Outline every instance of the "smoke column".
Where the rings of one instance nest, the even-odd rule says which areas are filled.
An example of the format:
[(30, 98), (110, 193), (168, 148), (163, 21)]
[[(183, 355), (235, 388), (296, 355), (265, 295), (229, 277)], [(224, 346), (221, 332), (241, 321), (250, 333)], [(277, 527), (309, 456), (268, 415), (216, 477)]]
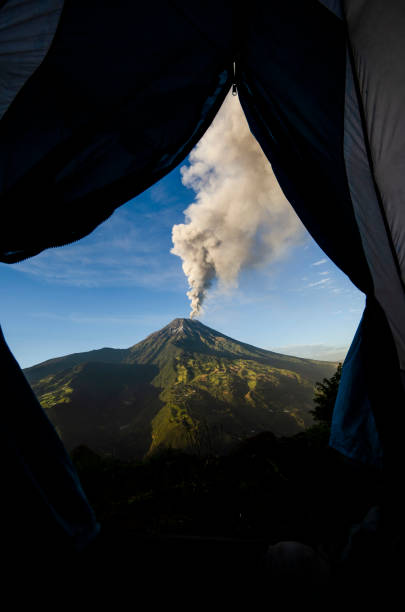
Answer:
[(284, 255), (302, 237), (302, 225), (280, 188), (269, 163), (250, 131), (238, 99), (229, 93), (213, 123), (189, 156), (190, 165), (181, 167), (182, 183), (196, 192), (195, 200), (184, 212), (187, 223), (174, 225), (172, 229), (173, 253), (181, 258), (183, 270), (187, 277), (190, 289), (187, 294), (191, 302), (191, 318), (199, 315), (206, 293), (216, 278), (223, 287), (236, 287), (240, 269), (251, 266), (266, 265)]

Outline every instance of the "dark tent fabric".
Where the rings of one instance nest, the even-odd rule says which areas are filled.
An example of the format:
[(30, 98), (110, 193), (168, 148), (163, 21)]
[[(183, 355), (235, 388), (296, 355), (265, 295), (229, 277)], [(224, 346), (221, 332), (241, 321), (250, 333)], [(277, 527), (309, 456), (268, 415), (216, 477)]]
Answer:
[(344, 362), (344, 372), (339, 388), (334, 411), (334, 417), (332, 422), (330, 444), (336, 449), (353, 458), (361, 457), (364, 462), (379, 467), (383, 464), (382, 449), (378, 432), (372, 410), (368, 392), (367, 377), (367, 372), (365, 368), (365, 360), (362, 355), (364, 351), (364, 325), (362, 319)]
[[(403, 167), (404, 83), (401, 70), (403, 63), (405, 5), (397, 0), (380, 3), (375, 0), (255, 2), (237, 10), (233, 2), (156, 2), (150, 3), (41, 0), (8, 0), (0, 5), (0, 195), (3, 209), (0, 231), (0, 261), (14, 263), (50, 247), (74, 242), (90, 232), (119, 206), (157, 181), (183, 160), (208, 127), (234, 81), (252, 131), (272, 165), (284, 193), (318, 244), (367, 296), (366, 312), (344, 368), (335, 420), (336, 448), (363, 461), (381, 456), (380, 442), (386, 458), (397, 447), (399, 424), (404, 422), (404, 391), (401, 378), (405, 365), (405, 296), (402, 277), (405, 227), (403, 220)], [(58, 523), (69, 540), (78, 532), (91, 539), (98, 529), (65, 452), (44, 420), (34, 396), (25, 390), (18, 402), (45, 433), (40, 463), (28, 438), (18, 432), (12, 418), (4, 434), (10, 442), (10, 452), (38, 502), (38, 516), (49, 516), (50, 534)], [(23, 375), (5, 350), (4, 383), (12, 387)], [(59, 479), (60, 486), (53, 488), (48, 483)], [(352, 442), (367, 436), (362, 446)], [(382, 349), (385, 363), (378, 363)], [(396, 69), (387, 70), (390, 61)]]

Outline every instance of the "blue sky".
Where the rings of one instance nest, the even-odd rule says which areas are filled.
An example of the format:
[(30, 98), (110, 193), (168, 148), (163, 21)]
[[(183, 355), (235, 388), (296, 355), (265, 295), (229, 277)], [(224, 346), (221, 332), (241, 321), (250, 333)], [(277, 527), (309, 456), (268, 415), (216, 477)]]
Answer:
[[(177, 317), (189, 317), (190, 307), (186, 293), (188, 286), (179, 257), (170, 253), (172, 225), (184, 222), (184, 209), (194, 201), (194, 191), (182, 185), (180, 171), (179, 167), (159, 183), (116, 211), (113, 216), (90, 235), (77, 243), (56, 249), (50, 249), (31, 259), (14, 265), (0, 264), (1, 287), (0, 320), (8, 344), (23, 368), (53, 357), (107, 346), (119, 348), (129, 347)], [(239, 340), (268, 349), (315, 358), (335, 360), (341, 358), (350, 343), (359, 322), (364, 306), (364, 297), (325, 255), (305, 232), (300, 241), (274, 263), (241, 271), (237, 288), (226, 291), (214, 285), (208, 293), (200, 320), (207, 325)]]

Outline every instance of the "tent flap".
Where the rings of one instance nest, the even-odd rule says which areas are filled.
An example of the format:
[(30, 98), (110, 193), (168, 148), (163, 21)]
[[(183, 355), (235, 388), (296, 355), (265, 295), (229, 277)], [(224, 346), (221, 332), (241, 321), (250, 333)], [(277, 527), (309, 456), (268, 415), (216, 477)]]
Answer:
[[(73, 242), (90, 232), (118, 207), (151, 185), (178, 164), (198, 141), (214, 117), (229, 88), (233, 42), (227, 4), (215, 8), (215, 27), (198, 19), (199, 3), (194, 10), (161, 1), (142, 5), (122, 0), (117, 3), (75, 0), (65, 4), (51, 47), (45, 58), (11, 103), (0, 124), (0, 194), (3, 216), (0, 231), (0, 261), (15, 262), (39, 252), (45, 248)], [(205, 11), (206, 16), (215, 4), (208, 1)]]

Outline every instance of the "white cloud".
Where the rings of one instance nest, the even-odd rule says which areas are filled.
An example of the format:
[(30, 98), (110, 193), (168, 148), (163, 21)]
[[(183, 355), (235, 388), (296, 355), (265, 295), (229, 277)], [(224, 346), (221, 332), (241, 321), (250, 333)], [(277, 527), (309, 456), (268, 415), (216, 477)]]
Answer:
[(311, 265), (314, 266), (322, 265), (326, 263), (327, 263), (328, 260), (325, 258), (322, 259), (312, 263)]

